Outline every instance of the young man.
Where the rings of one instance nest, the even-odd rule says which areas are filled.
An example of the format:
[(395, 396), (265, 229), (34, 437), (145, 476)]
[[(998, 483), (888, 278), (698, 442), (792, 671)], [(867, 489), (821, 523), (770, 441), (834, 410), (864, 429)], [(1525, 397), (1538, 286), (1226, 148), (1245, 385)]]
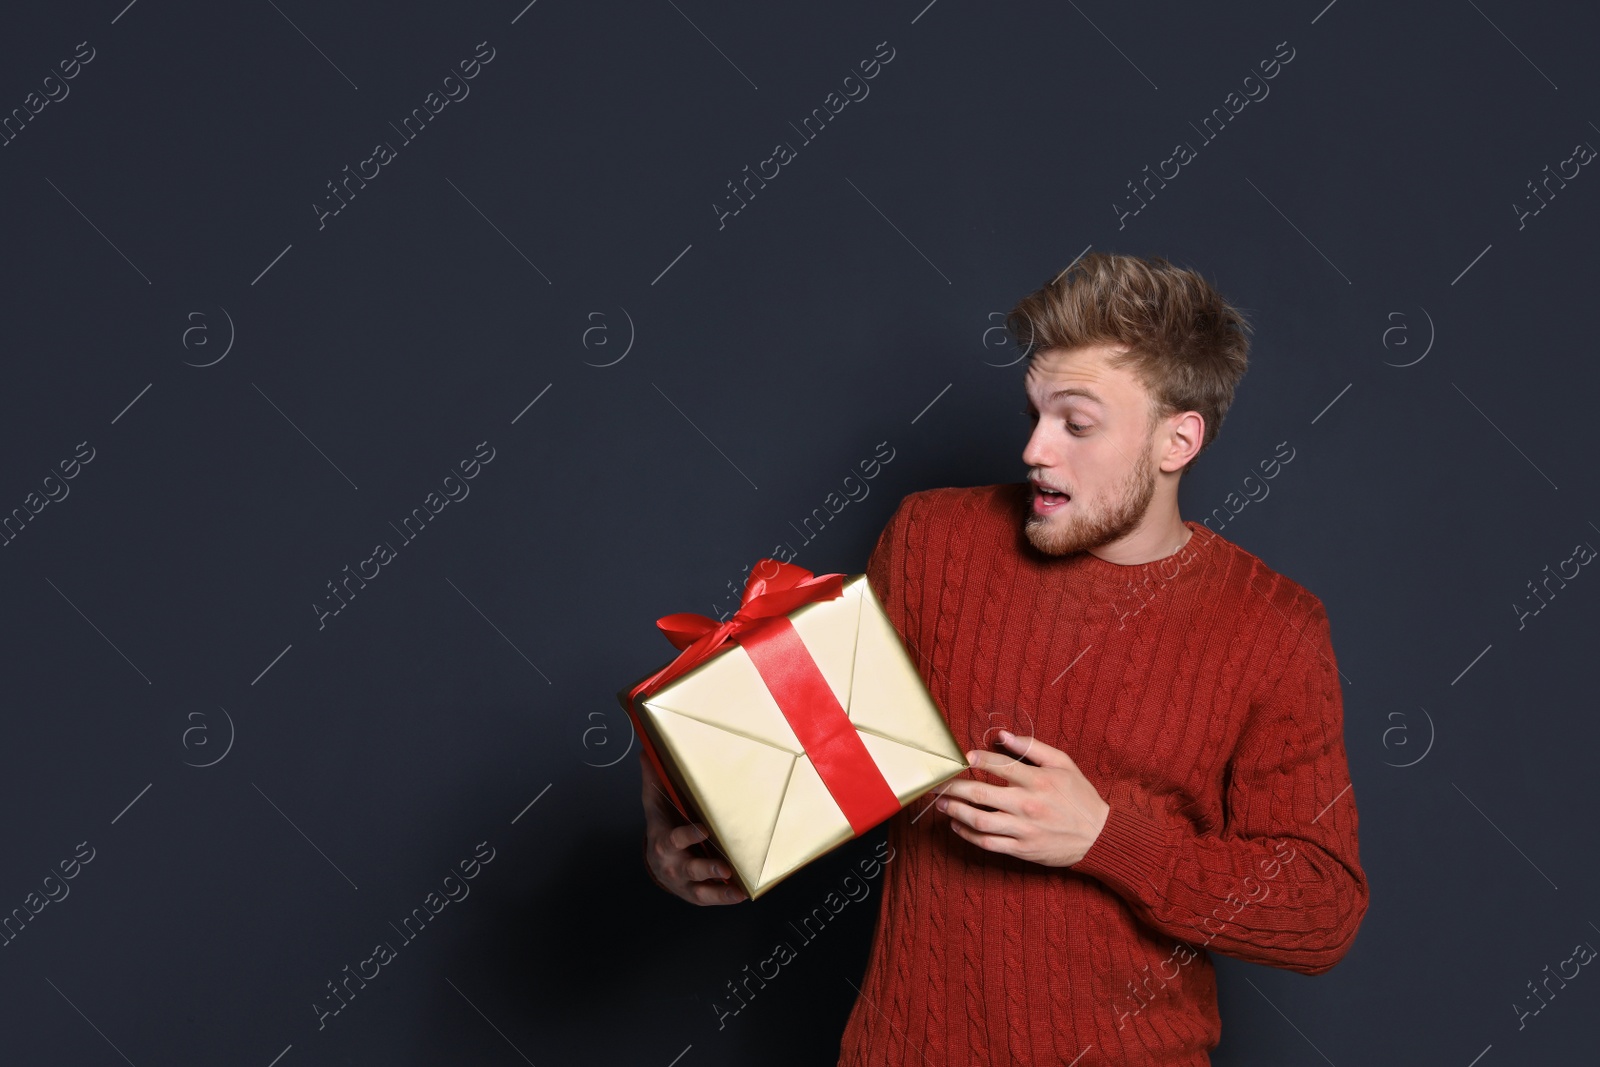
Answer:
[[(891, 820), (882, 902), (866, 974), (842, 1039), (839, 1065), (1205, 1065), (1221, 1034), (1210, 951), (1311, 975), (1327, 971), (1347, 952), (1369, 902), (1342, 734), (1342, 704), (1327, 615), (1318, 598), (1203, 525), (1180, 519), (1178, 479), (1216, 435), (1247, 362), (1249, 324), (1198, 275), (1156, 259), (1093, 253), (1017, 305), (1007, 322), (1029, 352), (1027, 483), (912, 493), (885, 527), (868, 564), (869, 578), (974, 767)], [(662, 886), (700, 904), (731, 902), (739, 896), (716, 882), (717, 864), (682, 851), (704, 832), (675, 824), (646, 774), (648, 865)]]

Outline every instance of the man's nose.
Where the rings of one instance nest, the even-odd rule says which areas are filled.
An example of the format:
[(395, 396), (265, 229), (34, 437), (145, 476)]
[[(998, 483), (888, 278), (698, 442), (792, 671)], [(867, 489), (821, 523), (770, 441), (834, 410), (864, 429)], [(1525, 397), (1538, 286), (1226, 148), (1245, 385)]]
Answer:
[(1042, 440), (1043, 421), (1036, 424), (1022, 453), (1022, 461), (1030, 467), (1048, 467), (1053, 465), (1053, 458)]

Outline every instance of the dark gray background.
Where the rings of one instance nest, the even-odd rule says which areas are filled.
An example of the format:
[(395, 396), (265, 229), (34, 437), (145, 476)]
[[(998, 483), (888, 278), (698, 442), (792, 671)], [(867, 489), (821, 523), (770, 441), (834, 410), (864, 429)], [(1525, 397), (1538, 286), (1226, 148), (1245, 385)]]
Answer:
[[(1025, 429), (1016, 352), (989, 331), (1012, 304), (1089, 248), (1168, 257), (1211, 278), (1256, 324), (1252, 366), (1220, 438), (1182, 487), (1185, 517), (1207, 517), (1281, 441), (1296, 450), (1263, 499), (1216, 528), (1323, 598), (1332, 620), (1372, 907), (1347, 960), (1317, 979), (1219, 959), (1223, 1064), (1540, 1063), (1591, 1054), (1600, 980), (1584, 972), (1519, 1030), (1514, 1003), (1597, 929), (1592, 671), (1598, 579), (1585, 570), (1519, 630), (1516, 604), (1581, 541), (1600, 546), (1592, 454), (1595, 181), (1587, 169), (1518, 227), (1528, 183), (1599, 137), (1592, 8), (1574, 3), (1273, 4), (663, 3), (108, 3), (9, 11), (0, 44), (0, 110), (8, 113), (84, 40), (96, 56), (0, 153), (4, 285), (0, 506), (7, 515), (85, 440), (96, 458), (0, 552), (6, 654), (0, 912), (10, 913), (83, 841), (95, 857), (0, 953), (5, 1059), (36, 1064), (832, 1064), (880, 899), (853, 904), (722, 1031), (711, 1002), (883, 838), (881, 830), (830, 855), (755, 904), (696, 910), (651, 887), (642, 868), (637, 747), (612, 693), (672, 654), (651, 623), (667, 611), (715, 611), (745, 567), (788, 539), (811, 570), (857, 572), (900, 496), (927, 487), (1018, 480)], [(312, 1005), (482, 840), (497, 851), (470, 889), (319, 1032)], [(313, 605), (483, 440), (496, 458), (346, 609), (319, 631)], [(495, 59), (323, 230), (312, 206), (483, 40)], [(721, 230), (713, 203), (886, 40), (894, 60)], [(883, 441), (895, 458), (809, 545), (791, 530)], [(1286, 40), (1295, 58), (1209, 145), (1192, 129)], [(1120, 229), (1115, 204), (1182, 139), (1198, 157)]]

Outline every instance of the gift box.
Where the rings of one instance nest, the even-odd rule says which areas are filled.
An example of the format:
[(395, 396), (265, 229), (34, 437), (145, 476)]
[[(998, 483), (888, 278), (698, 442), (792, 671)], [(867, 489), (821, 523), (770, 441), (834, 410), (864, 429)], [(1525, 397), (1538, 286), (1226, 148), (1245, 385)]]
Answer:
[(877, 825), (969, 765), (864, 575), (821, 575), (771, 559), (753, 567), (738, 612), (724, 622), (693, 614), (668, 615), (657, 624), (681, 651), (677, 659), (619, 695), (670, 798), (685, 819), (706, 826), (712, 855), (725, 859), (736, 883), (753, 901), (796, 870)]

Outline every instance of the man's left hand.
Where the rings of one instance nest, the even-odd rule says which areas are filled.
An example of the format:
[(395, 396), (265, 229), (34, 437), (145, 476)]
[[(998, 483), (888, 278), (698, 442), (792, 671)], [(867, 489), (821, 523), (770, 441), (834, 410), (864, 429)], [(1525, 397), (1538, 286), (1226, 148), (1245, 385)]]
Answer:
[(969, 764), (1005, 779), (1008, 784), (999, 786), (964, 778), (952, 779), (934, 806), (951, 817), (951, 828), (960, 836), (982, 848), (1048, 866), (1069, 866), (1084, 858), (1105, 824), (1110, 807), (1067, 754), (1034, 738), (1016, 736), (1005, 730), (997, 733), (1002, 746), (1015, 755), (977, 751), (966, 753)]

